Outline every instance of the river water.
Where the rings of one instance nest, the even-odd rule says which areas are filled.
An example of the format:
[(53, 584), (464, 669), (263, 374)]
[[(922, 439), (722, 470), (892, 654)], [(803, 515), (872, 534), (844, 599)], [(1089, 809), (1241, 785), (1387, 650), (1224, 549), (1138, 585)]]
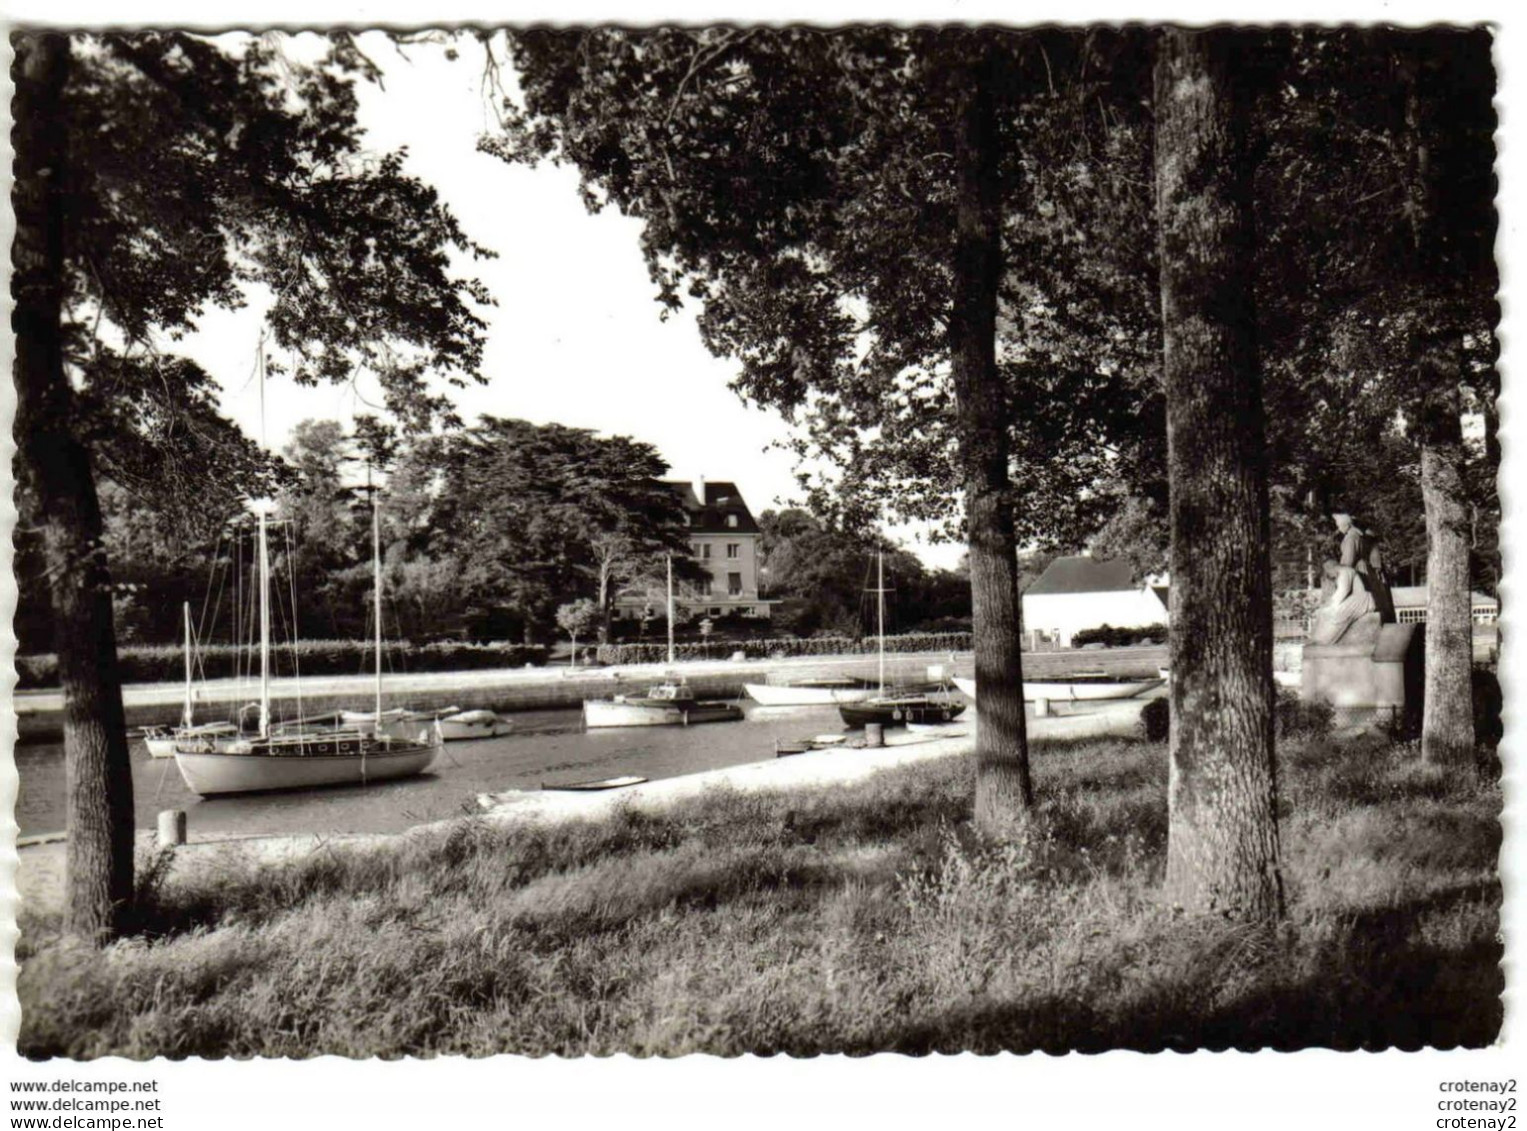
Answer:
[[(159, 810), (185, 809), (193, 839), (209, 833), (249, 835), (395, 832), (420, 824), (477, 811), (477, 794), (634, 774), (653, 780), (772, 759), (777, 739), (789, 740), (844, 730), (835, 707), (766, 708), (747, 703), (745, 720), (684, 727), (613, 728), (584, 732), (579, 710), (536, 711), (513, 714), (514, 732), (501, 738), (446, 743), (428, 774), (371, 785), (201, 798), (187, 790), (172, 759), (151, 759), (141, 741), (131, 743), (136, 818), (139, 828), (154, 828)], [(22, 836), (60, 831), (65, 827), (65, 767), (61, 744), (18, 745), (15, 752), (20, 784), (15, 816)]]

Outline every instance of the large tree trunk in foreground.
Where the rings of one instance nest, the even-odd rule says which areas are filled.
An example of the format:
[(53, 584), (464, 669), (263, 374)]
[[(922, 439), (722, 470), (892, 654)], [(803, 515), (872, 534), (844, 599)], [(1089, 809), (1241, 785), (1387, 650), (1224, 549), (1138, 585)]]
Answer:
[(34, 495), (50, 592), (55, 646), (65, 707), (64, 738), (67, 773), (67, 930), (93, 940), (105, 941), (122, 930), (132, 896), (134, 838), (132, 784), (99, 507), (88, 453), (69, 431), (71, 391), (64, 371), (61, 326), (66, 139), (60, 104), (69, 66), (69, 43), (63, 35), (19, 35), (14, 41), (16, 179), (13, 198), (17, 226), (13, 248), (17, 466)]
[(1264, 920), (1282, 914), (1282, 897), (1275, 801), (1270, 555), (1264, 422), (1251, 287), (1254, 232), (1243, 106), (1232, 76), (1236, 32), (1170, 30), (1162, 36), (1156, 68), (1156, 168), (1171, 498), (1171, 720), (1167, 897), (1185, 910)]
[(1421, 362), (1422, 387), (1433, 392), (1421, 410), (1421, 484), (1428, 540), (1427, 577), (1428, 602), (1425, 635), (1425, 688), (1422, 725), (1422, 752), (1425, 761), (1446, 764), (1472, 764), (1475, 740), (1472, 698), (1472, 596), (1470, 578), (1470, 522), (1462, 472), (1464, 459), (1458, 387), (1457, 339), (1427, 346)]
[(973, 611), (975, 674), (979, 687), (975, 823), (984, 834), (1000, 838), (1026, 826), (1033, 800), (1022, 691), (1016, 545), (1009, 479), (1008, 401), (995, 354), (998, 285), (1001, 272), (1001, 202), (995, 116), (992, 100), (994, 64), (984, 52), (972, 61), (967, 80), (960, 89), (954, 125), (957, 186), (953, 308), (949, 326), (952, 373), (959, 417), (960, 460), (964, 475)]

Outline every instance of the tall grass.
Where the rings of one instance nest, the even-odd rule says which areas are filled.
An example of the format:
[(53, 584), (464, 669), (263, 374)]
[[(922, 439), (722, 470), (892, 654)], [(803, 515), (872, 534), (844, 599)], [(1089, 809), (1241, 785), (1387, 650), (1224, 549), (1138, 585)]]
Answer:
[(1159, 744), (1096, 741), (1040, 748), (1034, 768), (1042, 803), (1028, 838), (999, 848), (977, 841), (969, 824), (970, 768), (958, 759), (886, 772), (860, 784), (778, 795), (715, 791), (656, 814), (625, 809), (604, 820), (514, 829), (471, 820), (383, 847), (336, 851), (250, 873), (151, 874), (140, 934), (102, 953), (69, 945), (51, 920), (22, 916), (20, 1049), (29, 1056), (354, 1055), (817, 1052), (1442, 1046), (1488, 1044), (1499, 1032), (1499, 792), (1492, 784), (1426, 767), (1413, 747), (1306, 742), (1284, 748), (1282, 815), (1290, 917), (1274, 929), (1178, 916), (1157, 900), (1166, 844), (1165, 755)]

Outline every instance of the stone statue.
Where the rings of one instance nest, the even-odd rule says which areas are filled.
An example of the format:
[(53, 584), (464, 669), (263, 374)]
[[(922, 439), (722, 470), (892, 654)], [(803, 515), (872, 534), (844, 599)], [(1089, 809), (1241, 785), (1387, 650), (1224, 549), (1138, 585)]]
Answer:
[(1383, 623), (1395, 623), (1397, 619), (1376, 535), (1358, 524), (1354, 516), (1344, 513), (1335, 513), (1331, 516), (1342, 536), (1339, 565), (1356, 570), (1372, 599), (1374, 609), (1379, 612)]
[(1376, 611), (1375, 602), (1357, 569), (1333, 560), (1326, 560), (1322, 567), (1326, 582), (1327, 597), (1314, 613), (1311, 623), (1309, 643), (1319, 645), (1330, 645), (1342, 642), (1363, 617)]

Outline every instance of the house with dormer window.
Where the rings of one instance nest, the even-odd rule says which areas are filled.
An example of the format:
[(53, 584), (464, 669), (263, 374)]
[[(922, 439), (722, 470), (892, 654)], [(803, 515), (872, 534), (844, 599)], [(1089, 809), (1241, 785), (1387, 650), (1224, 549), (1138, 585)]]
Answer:
[[(700, 580), (680, 583), (674, 593), (679, 619), (712, 618), (733, 615), (769, 619), (771, 607), (780, 602), (761, 596), (758, 583), (758, 546), (761, 530), (735, 483), (724, 481), (709, 482), (702, 478), (692, 481), (663, 481), (678, 496), (684, 512), (691, 556), (701, 573)], [(651, 609), (650, 595), (629, 593), (616, 598), (615, 615), (619, 618), (640, 618)]]

